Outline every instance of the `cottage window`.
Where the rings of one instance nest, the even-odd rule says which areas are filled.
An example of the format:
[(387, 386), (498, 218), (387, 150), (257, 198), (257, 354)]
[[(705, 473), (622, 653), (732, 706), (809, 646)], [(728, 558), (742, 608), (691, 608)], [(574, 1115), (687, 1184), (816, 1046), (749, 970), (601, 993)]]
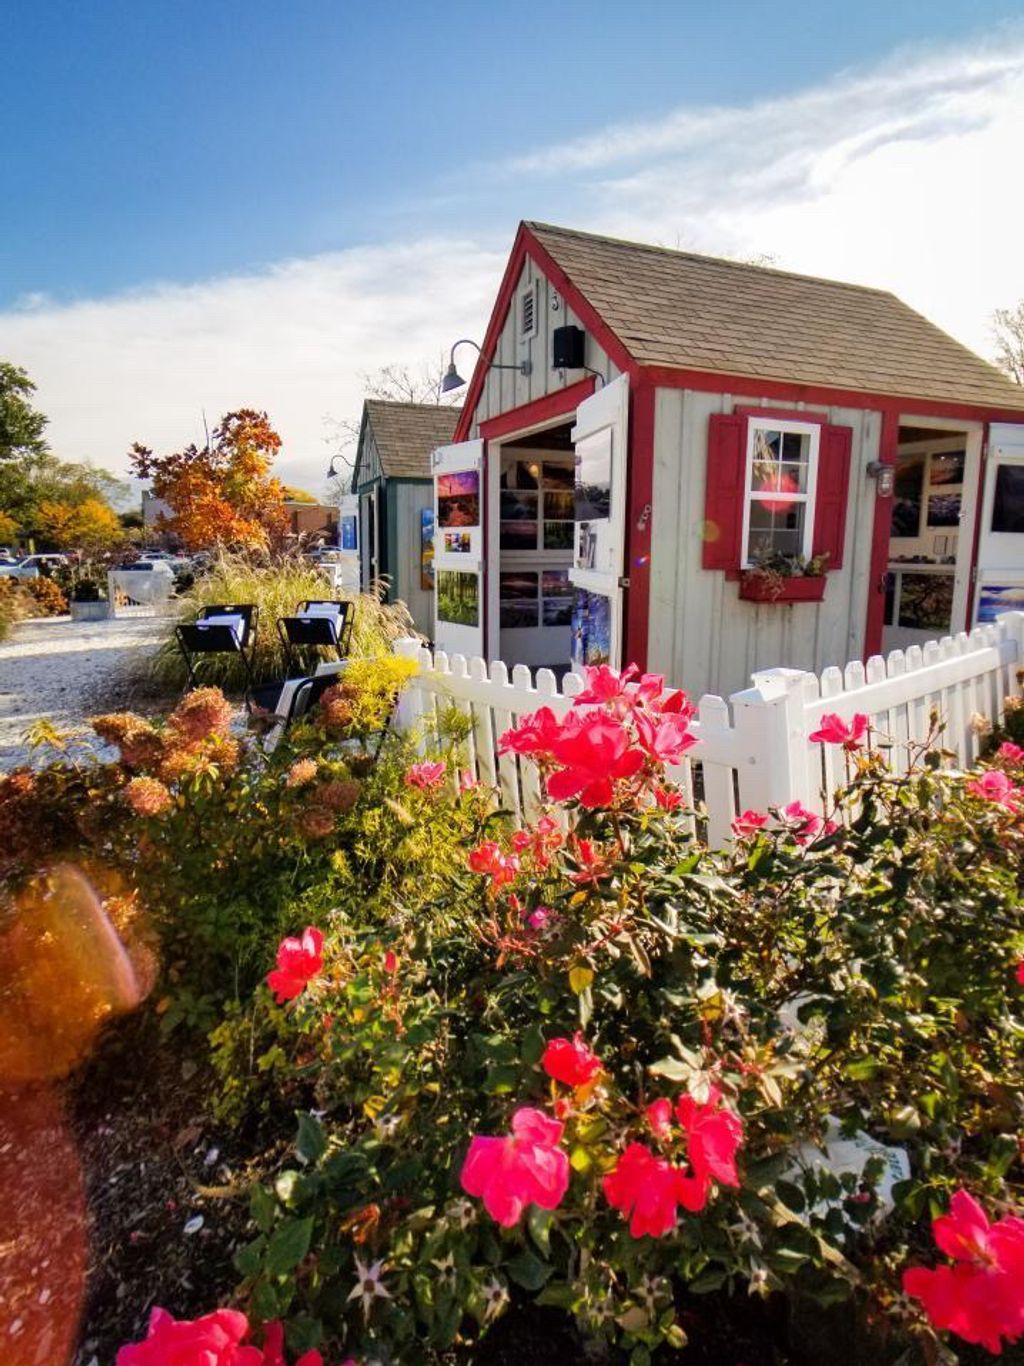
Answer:
[(742, 542), (742, 567), (748, 568), (774, 556), (811, 558), (814, 530), (814, 513), (821, 427), (816, 423), (766, 420), (750, 420), (747, 431)]

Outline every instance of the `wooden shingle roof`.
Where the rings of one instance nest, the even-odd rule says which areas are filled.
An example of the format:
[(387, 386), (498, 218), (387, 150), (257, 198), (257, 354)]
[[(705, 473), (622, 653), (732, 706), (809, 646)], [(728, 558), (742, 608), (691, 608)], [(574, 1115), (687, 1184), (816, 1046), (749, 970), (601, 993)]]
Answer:
[(427, 479), (431, 477), (430, 454), (437, 447), (451, 443), (461, 410), (459, 406), (442, 406), (395, 401), (367, 399), (365, 403), (365, 423), (369, 425), (377, 448), (383, 475), (387, 477)]
[(898, 396), (1024, 410), (1024, 390), (887, 291), (601, 236), (528, 221), (527, 228), (639, 363)]

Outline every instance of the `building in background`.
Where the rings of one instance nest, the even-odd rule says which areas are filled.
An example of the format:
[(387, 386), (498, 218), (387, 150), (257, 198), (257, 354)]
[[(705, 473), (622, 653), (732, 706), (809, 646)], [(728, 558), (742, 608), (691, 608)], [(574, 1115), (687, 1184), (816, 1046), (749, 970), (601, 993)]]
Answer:
[(418, 630), (430, 638), (433, 634), (433, 565), (434, 543), (431, 451), (452, 441), (461, 410), (455, 407), (366, 399), (363, 408), (351, 488), (359, 501), (360, 580), (364, 592), (379, 584), (388, 602), (404, 601)]

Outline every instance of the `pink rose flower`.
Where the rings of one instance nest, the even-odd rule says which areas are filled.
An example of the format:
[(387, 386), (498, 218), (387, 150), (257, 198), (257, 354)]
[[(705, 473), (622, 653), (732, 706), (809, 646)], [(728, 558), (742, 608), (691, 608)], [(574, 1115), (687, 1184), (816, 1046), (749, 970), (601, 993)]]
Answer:
[(1002, 770), (990, 769), (966, 784), (966, 791), (972, 795), (1014, 811), (1020, 806), (1022, 792), (1015, 788), (1010, 778)]
[(734, 1158), (743, 1141), (743, 1125), (738, 1115), (721, 1104), (721, 1094), (716, 1087), (710, 1087), (708, 1102), (699, 1105), (690, 1095), (681, 1095), (676, 1104), (676, 1116), (686, 1132), (689, 1159), (698, 1177), (717, 1181), (721, 1184), (735, 1187), (740, 1185)]
[(496, 841), (485, 841), (469, 854), (468, 865), (471, 871), (490, 877), (492, 888), (496, 889), (514, 881), (520, 870), (520, 859), (516, 853), (505, 855)]
[(310, 981), (321, 972), (323, 964), (322, 956), (323, 936), (321, 931), (313, 927), (307, 927), (300, 938), (286, 938), (280, 944), (277, 955), (277, 968), (267, 974), (267, 984), (273, 991), (279, 1005), (300, 995)]
[(768, 823), (768, 815), (747, 809), (732, 822), (732, 832), (738, 838), (743, 838), (754, 834)]
[(818, 730), (808, 736), (809, 740), (814, 743), (825, 743), (839, 745), (848, 751), (854, 750), (861, 745), (870, 723), (870, 719), (867, 715), (856, 713), (848, 724), (837, 713), (825, 713), (821, 718), (821, 724)]
[(530, 1203), (548, 1210), (556, 1209), (569, 1186), (569, 1158), (558, 1146), (565, 1126), (536, 1109), (522, 1106), (512, 1117), (512, 1135), (505, 1137), (477, 1136), (473, 1138), (460, 1175), (461, 1185), (467, 1194), (482, 1199), (490, 1215), (505, 1228), (514, 1226)]
[(554, 757), (562, 767), (547, 779), (547, 790), (550, 797), (559, 802), (578, 798), (581, 805), (591, 809), (610, 805), (613, 799), (615, 781), (634, 776), (643, 765), (644, 759), (642, 751), (631, 748), (629, 734), (618, 720), (604, 713), (594, 712), (585, 716), (571, 732), (566, 727), (552, 749)]
[(781, 809), (781, 816), (792, 829), (794, 836), (798, 843), (803, 844), (809, 842), (818, 832), (822, 828), (823, 822), (821, 817), (805, 808), (799, 801), (794, 801)]
[(1008, 1215), (992, 1225), (978, 1203), (963, 1189), (953, 1195), (949, 1214), (935, 1219), (932, 1225), (936, 1246), (954, 1262), (931, 1269), (916, 1266), (905, 1270), (902, 1280), (905, 1293), (920, 1300), (930, 1321), (937, 1328), (952, 1331), (967, 1342), (981, 1344), (994, 1354), (1000, 1354), (1004, 1342), (1015, 1343), (1024, 1331), (1024, 1220)]
[(602, 1070), (600, 1059), (587, 1047), (580, 1032), (576, 1032), (572, 1040), (565, 1038), (557, 1038), (549, 1041), (541, 1059), (541, 1066), (550, 1078), (575, 1088), (590, 1083)]
[[(242, 1344), (249, 1331), (248, 1319), (242, 1312), (220, 1309), (194, 1320), (176, 1320), (164, 1309), (157, 1307), (151, 1311), (146, 1340), (119, 1348), (115, 1366), (287, 1366), (284, 1350), (284, 1329), (279, 1321), (266, 1324), (263, 1348)], [(293, 1366), (324, 1366), (320, 1351), (311, 1350), (301, 1356)]]
[(678, 1204), (694, 1212), (702, 1209), (706, 1199), (706, 1190), (701, 1183), (666, 1160), (655, 1156), (644, 1144), (634, 1142), (628, 1145), (613, 1170), (602, 1178), (602, 1187), (609, 1204), (629, 1219), (629, 1232), (635, 1239), (643, 1236), (662, 1237), (676, 1226)]
[(404, 775), (404, 780), (407, 785), (416, 787), (425, 792), (442, 784), (446, 771), (446, 764), (443, 760), (437, 762), (421, 762), (411, 765)]

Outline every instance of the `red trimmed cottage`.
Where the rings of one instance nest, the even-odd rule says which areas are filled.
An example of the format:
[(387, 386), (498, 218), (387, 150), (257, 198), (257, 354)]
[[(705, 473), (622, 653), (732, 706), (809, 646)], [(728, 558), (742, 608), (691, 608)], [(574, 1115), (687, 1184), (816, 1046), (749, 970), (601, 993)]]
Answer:
[[(632, 660), (696, 694), (746, 687), (753, 670), (780, 665), (814, 670), (969, 628), (1024, 600), (1024, 390), (885, 291), (526, 222), (520, 225), (451, 446), (435, 450), (435, 642), (439, 648), (534, 666)], [(454, 352), (448, 388), (459, 385)]]

